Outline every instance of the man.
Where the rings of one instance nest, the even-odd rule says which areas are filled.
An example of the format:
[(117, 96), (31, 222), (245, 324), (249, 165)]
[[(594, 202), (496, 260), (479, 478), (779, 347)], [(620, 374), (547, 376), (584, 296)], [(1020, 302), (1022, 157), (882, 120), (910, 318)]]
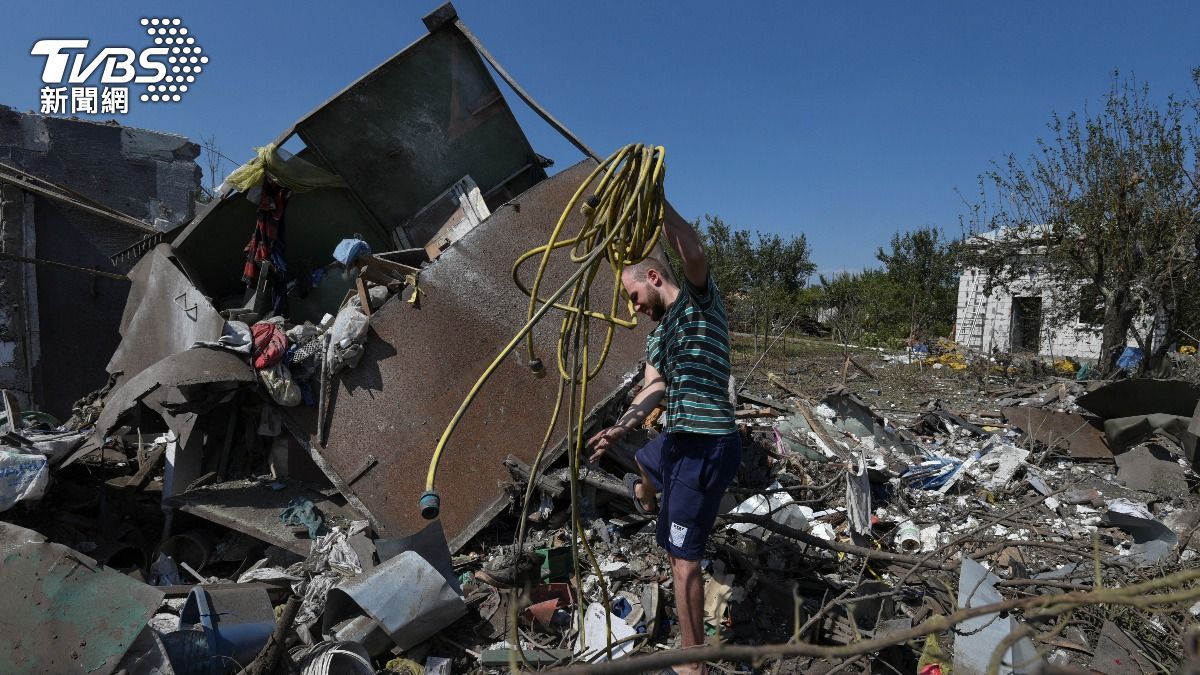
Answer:
[[(614, 426), (608, 427), (589, 439), (593, 463), (641, 421), (666, 397), (664, 432), (635, 454), (641, 476), (630, 474), (625, 481), (639, 511), (658, 514), (657, 541), (670, 555), (682, 647), (700, 645), (704, 640), (703, 587), (700, 565), (724, 490), (736, 475), (742, 447), (728, 390), (731, 366), (726, 314), (696, 230), (668, 205), (663, 234), (681, 260), (685, 279), (678, 283), (665, 263), (652, 257), (624, 270), (621, 280), (636, 310), (659, 324), (648, 338), (644, 386)], [(680, 674), (703, 675), (703, 664), (689, 664), (675, 668)], [(657, 492), (662, 492), (661, 507), (656, 504)]]

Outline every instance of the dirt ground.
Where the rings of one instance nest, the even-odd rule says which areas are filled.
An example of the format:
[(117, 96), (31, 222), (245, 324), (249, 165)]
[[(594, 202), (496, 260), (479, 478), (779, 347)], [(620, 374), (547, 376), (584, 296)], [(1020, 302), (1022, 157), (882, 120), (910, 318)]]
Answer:
[[(962, 411), (991, 408), (994, 398), (983, 393), (979, 372), (971, 369), (958, 371), (945, 367), (938, 369), (923, 364), (888, 363), (879, 349), (843, 346), (826, 339), (800, 337), (780, 339), (763, 357), (762, 340), (756, 351), (753, 339), (746, 334), (733, 334), (733, 364), (737, 386), (748, 392), (781, 396), (785, 393), (767, 380), (768, 373), (772, 373), (797, 390), (814, 399), (820, 399), (828, 388), (842, 385), (860, 396), (880, 413), (914, 414), (926, 409), (933, 401), (940, 400), (949, 408)], [(1018, 380), (1000, 379), (993, 373), (989, 380), (989, 390), (994, 391), (1003, 386), (1017, 386)], [(864, 370), (846, 364), (846, 354)]]

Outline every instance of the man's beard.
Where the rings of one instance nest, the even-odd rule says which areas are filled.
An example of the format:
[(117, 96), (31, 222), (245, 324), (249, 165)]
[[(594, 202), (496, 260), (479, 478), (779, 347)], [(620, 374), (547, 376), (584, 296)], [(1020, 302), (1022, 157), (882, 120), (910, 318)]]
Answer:
[(661, 295), (654, 287), (649, 287), (645, 290), (648, 295), (646, 302), (649, 309), (649, 318), (656, 323), (661, 321), (666, 312), (666, 308)]

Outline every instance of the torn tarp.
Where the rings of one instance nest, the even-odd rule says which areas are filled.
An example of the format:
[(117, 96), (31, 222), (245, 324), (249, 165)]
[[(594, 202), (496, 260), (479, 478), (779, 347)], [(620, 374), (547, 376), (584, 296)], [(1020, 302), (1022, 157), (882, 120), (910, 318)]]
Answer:
[(1153, 516), (1145, 505), (1125, 499), (1113, 499), (1107, 501), (1108, 510), (1103, 517), (1103, 524), (1119, 527), (1133, 537), (1134, 541), (1130, 555), (1121, 557), (1117, 560), (1132, 563), (1139, 567), (1157, 562), (1172, 551), (1178, 542), (1178, 536), (1169, 528)]

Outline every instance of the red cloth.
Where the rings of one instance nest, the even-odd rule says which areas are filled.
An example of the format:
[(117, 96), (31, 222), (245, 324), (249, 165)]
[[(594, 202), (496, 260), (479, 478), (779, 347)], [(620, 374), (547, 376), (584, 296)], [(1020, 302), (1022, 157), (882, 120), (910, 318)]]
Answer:
[(281, 360), (287, 350), (287, 339), (286, 335), (277, 324), (268, 322), (258, 322), (251, 327), (252, 339), (252, 352), (253, 364), (256, 369), (261, 369), (272, 365)]
[(250, 240), (244, 249), (246, 256), (243, 271), (243, 282), (252, 287), (257, 283), (260, 263), (270, 259), (279, 268), (283, 256), (275, 257), (275, 248), (282, 245), (283, 216), (286, 203), (290, 195), (290, 190), (264, 178), (258, 207), (255, 228)]

